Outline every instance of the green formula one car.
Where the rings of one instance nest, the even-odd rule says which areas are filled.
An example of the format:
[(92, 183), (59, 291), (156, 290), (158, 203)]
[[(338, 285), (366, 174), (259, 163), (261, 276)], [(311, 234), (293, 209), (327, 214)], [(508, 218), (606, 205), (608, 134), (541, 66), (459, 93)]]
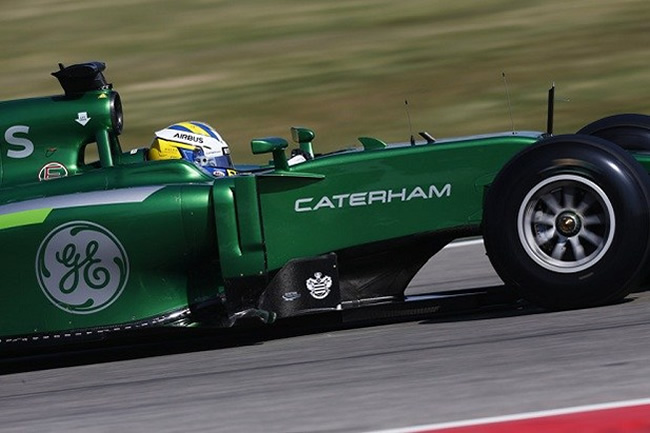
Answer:
[[(275, 136), (251, 141), (252, 153), (272, 156), (269, 166), (247, 167), (220, 177), (185, 158), (161, 158), (164, 148), (122, 151), (118, 138), (124, 125), (119, 94), (105, 81), (103, 63), (93, 62), (63, 67), (54, 74), (64, 89), (63, 95), (0, 102), (0, 242), (4, 251), (0, 267), (0, 345), (52, 341), (119, 330), (159, 326), (231, 326), (243, 317), (266, 321), (329, 311), (345, 311), (366, 306), (404, 304), (407, 284), (428, 259), (455, 238), (483, 235), (490, 260), (510, 291), (544, 308), (559, 309), (598, 305), (625, 298), (643, 276), (650, 243), (650, 154), (650, 121), (643, 115), (618, 115), (593, 122), (577, 134), (554, 136), (550, 132), (511, 132), (436, 141), (425, 133), (421, 142), (387, 145), (376, 138), (360, 137), (360, 148), (314, 156), (312, 130), (292, 127), (291, 134), (302, 157), (297, 159), (286, 156), (287, 140)], [(199, 158), (207, 157), (199, 142), (179, 148)], [(95, 148), (99, 161), (87, 161)]]

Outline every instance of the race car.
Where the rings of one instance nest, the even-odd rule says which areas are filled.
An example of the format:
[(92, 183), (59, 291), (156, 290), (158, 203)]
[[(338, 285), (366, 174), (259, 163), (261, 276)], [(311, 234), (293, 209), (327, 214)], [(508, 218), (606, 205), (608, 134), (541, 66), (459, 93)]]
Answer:
[[(511, 293), (547, 309), (563, 309), (600, 305), (622, 299), (642, 281), (648, 256), (650, 229), (650, 119), (638, 114), (615, 115), (591, 123), (576, 134), (552, 135), (552, 90), (549, 99), (549, 130), (542, 132), (508, 132), (437, 140), (425, 132), (422, 140), (388, 145), (378, 138), (360, 137), (360, 147), (323, 154), (316, 153), (312, 129), (291, 127), (291, 136), (303, 158), (298, 161), (287, 156), (288, 141), (277, 136), (251, 140), (252, 154), (271, 154), (269, 165), (240, 167), (229, 176), (214, 177), (186, 159), (151, 159), (147, 148), (122, 151), (119, 139), (124, 124), (120, 96), (104, 77), (105, 63), (89, 62), (60, 68), (54, 74), (65, 92), (61, 95), (0, 102), (0, 242), (3, 246), (0, 298), (0, 344), (33, 343), (159, 326), (228, 327), (252, 318), (268, 323), (292, 317), (384, 305), (397, 307), (407, 301), (404, 289), (429, 258), (455, 239), (482, 235), (489, 259)], [(99, 161), (88, 161), (94, 148)]]

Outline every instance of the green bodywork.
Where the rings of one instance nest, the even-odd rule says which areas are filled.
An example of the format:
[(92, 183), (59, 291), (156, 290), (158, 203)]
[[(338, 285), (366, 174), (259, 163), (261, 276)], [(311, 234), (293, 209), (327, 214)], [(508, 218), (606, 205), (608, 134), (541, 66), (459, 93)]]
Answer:
[[(0, 296), (0, 342), (32, 335), (44, 336), (89, 330), (173, 324), (228, 324), (228, 317), (244, 308), (257, 308), (257, 298), (275, 274), (293, 259), (316, 257), (369, 245), (381, 248), (395, 240), (446, 233), (444, 239), (479, 233), (484, 191), (504, 164), (518, 151), (540, 139), (541, 133), (508, 133), (444, 140), (433, 143), (386, 145), (374, 138), (360, 138), (363, 146), (290, 165), (285, 154), (286, 140), (278, 138), (252, 140), (253, 153), (271, 153), (274, 164), (230, 177), (212, 178), (186, 160), (148, 161), (145, 149), (121, 152), (118, 136), (116, 93), (111, 87), (73, 94), (0, 103), (0, 241), (4, 247)], [(313, 131), (295, 127), (291, 134), (306, 154), (314, 155)], [(88, 150), (96, 146), (100, 161), (86, 162)], [(239, 291), (246, 292), (236, 303), (230, 301)], [(349, 300), (358, 295), (347, 293), (341, 296)]]

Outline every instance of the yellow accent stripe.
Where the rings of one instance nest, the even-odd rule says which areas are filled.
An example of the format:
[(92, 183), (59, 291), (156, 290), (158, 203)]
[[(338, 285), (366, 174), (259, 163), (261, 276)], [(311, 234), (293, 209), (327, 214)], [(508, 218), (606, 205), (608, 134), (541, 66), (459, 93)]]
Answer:
[(178, 158), (181, 158), (181, 155), (176, 148), (177, 147), (184, 148), (182, 149), (194, 150), (196, 147), (192, 145), (173, 141), (170, 141), (158, 138), (160, 142), (177, 150), (178, 154)]
[(182, 122), (178, 124), (180, 125), (187, 128), (192, 132), (199, 135), (203, 135), (203, 136), (207, 135), (205, 131), (200, 127), (189, 122)]
[(51, 208), (45, 208), (43, 209), (27, 210), (8, 214), (0, 215), (0, 230), (5, 229), (22, 226), (42, 223), (46, 219), (53, 209)]

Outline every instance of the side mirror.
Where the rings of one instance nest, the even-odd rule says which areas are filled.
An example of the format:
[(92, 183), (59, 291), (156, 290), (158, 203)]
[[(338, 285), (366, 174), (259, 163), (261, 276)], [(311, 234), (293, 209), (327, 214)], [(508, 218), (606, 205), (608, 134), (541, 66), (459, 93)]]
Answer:
[(284, 150), (288, 147), (288, 142), (284, 139), (280, 137), (269, 137), (265, 138), (253, 139), (251, 143), (252, 154), (257, 154), (272, 153), (273, 157), (274, 165), (277, 170), (288, 170), (289, 168)]
[(312, 142), (315, 137), (315, 133), (311, 130), (307, 128), (299, 127), (292, 127), (291, 129), (292, 141), (299, 143), (300, 149), (312, 157), (313, 159), (314, 155), (312, 144)]

